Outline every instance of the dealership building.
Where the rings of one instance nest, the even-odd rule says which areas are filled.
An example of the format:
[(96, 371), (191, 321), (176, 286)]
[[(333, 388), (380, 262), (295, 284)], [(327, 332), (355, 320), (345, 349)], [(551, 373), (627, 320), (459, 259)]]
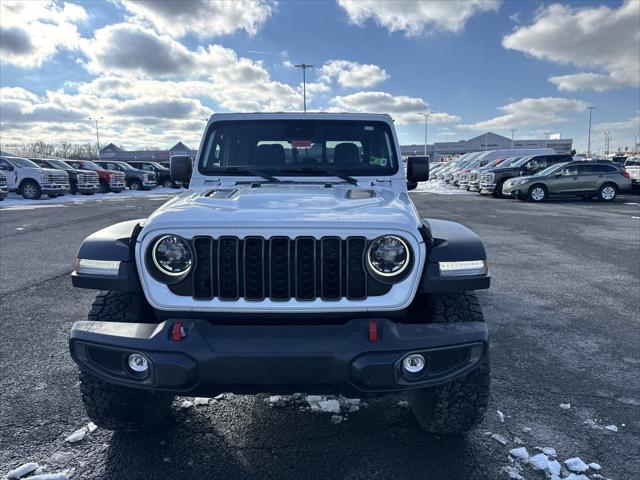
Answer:
[(167, 150), (135, 150), (131, 151), (125, 150), (112, 143), (109, 144), (100, 150), (100, 160), (129, 161), (153, 161), (168, 165), (171, 155), (188, 155), (195, 158), (197, 150), (191, 149), (181, 142), (179, 142)]
[[(437, 142), (427, 145), (427, 155), (436, 162), (443, 156), (460, 155), (466, 153), (488, 150), (515, 149), (552, 148), (559, 154), (569, 154), (572, 150), (572, 139), (531, 139), (533, 140), (519, 139), (513, 141), (513, 148), (511, 139), (491, 132), (488, 132), (467, 140), (461, 140), (454, 142)], [(401, 150), (402, 156), (405, 157), (412, 155), (424, 155), (424, 144), (415, 144), (411, 145), (402, 145)]]

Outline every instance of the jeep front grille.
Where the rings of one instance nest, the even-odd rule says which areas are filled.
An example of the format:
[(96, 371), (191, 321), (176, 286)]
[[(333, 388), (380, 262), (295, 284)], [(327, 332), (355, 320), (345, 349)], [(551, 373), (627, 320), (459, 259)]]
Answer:
[(311, 237), (273, 237), (269, 239), (257, 236), (249, 236), (242, 239), (231, 236), (214, 237), (198, 236), (193, 238), (192, 244), (196, 259), (194, 269), (182, 282), (169, 286), (174, 294), (191, 296), (198, 300), (236, 300), (240, 298), (258, 301), (268, 298), (275, 301), (298, 300), (339, 300), (343, 298), (357, 300), (387, 293), (391, 286), (378, 282), (366, 273), (363, 260), (368, 243), (367, 238), (354, 236), (343, 240), (337, 237), (325, 237), (318, 239)]

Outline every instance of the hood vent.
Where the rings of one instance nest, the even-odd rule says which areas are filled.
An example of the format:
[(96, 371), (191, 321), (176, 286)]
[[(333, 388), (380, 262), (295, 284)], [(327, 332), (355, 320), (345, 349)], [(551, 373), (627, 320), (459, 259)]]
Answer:
[(212, 190), (203, 195), (206, 197), (216, 199), (226, 199), (231, 197), (236, 191), (236, 189), (215, 189), (217, 190)]
[(367, 199), (376, 197), (376, 193), (374, 190), (366, 189), (349, 189), (346, 194), (346, 199)]

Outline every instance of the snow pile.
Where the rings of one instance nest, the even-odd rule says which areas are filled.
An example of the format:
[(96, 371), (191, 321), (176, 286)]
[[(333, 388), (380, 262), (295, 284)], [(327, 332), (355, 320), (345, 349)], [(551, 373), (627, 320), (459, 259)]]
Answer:
[(333, 415), (330, 417), (331, 423), (337, 424), (348, 419), (348, 415), (357, 411), (366, 404), (358, 398), (348, 398), (341, 396), (307, 395), (297, 393), (292, 395), (273, 395), (265, 398), (265, 402), (271, 407), (284, 407), (288, 405), (292, 405), (297, 406), (299, 410), (305, 410), (320, 413), (329, 413)]
[(430, 180), (430, 181), (418, 183), (418, 187), (410, 192), (415, 193), (429, 193), (447, 195), (452, 195), (461, 194), (465, 195), (474, 194), (474, 192), (467, 191), (446, 183), (444, 180)]
[(92, 433), (98, 428), (93, 422), (89, 422), (87, 425), (77, 430), (72, 433), (67, 437), (66, 436), (66, 441), (70, 443), (76, 443), (84, 439), (87, 433)]
[[(71, 474), (71, 470), (65, 470), (61, 472), (53, 473), (44, 473), (44, 469), (34, 462), (30, 462), (22, 465), (6, 473), (4, 478), (11, 480), (16, 480), (24, 478), (28, 478), (28, 480), (68, 480)], [(34, 473), (34, 475), (26, 477), (29, 474)]]

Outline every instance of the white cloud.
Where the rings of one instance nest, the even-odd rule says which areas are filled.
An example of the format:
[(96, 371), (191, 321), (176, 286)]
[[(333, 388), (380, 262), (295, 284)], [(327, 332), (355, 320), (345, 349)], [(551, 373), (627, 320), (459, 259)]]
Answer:
[(563, 90), (595, 89), (601, 91), (622, 85), (635, 86), (640, 85), (640, 38), (638, 1), (628, 0), (617, 9), (606, 6), (575, 8), (559, 4), (554, 4), (539, 10), (532, 25), (518, 27), (510, 34), (503, 38), (503, 46), (508, 49), (518, 50), (534, 57), (562, 64), (574, 65), (581, 68), (599, 69), (603, 72), (588, 72), (551, 78), (550, 80)]
[(329, 83), (335, 80), (343, 87), (348, 88), (368, 88), (378, 84), (389, 78), (389, 76), (384, 69), (376, 65), (370, 64), (364, 64), (343, 60), (330, 60), (323, 65), (318, 71), (318, 77), (320, 81)]
[(272, 14), (271, 4), (263, 0), (188, 0), (121, 0), (122, 5), (135, 16), (133, 20), (151, 24), (160, 32), (178, 38), (190, 33), (202, 38), (210, 38), (218, 36), (231, 34), (242, 30), (251, 35), (255, 34)]
[(4, 1), (0, 2), (0, 17), (2, 21), (0, 28), (0, 50), (2, 62), (26, 68), (39, 67), (45, 61), (51, 58), (59, 51), (64, 49), (73, 50), (79, 48), (80, 38), (76, 24), (87, 20), (87, 14), (83, 8), (75, 4), (65, 3), (61, 5), (50, 0), (46, 1), (20, 2)]
[(595, 90), (594, 91), (602, 92), (620, 87), (622, 85), (609, 75), (594, 73), (580, 73), (576, 74), (572, 74), (552, 77), (549, 80), (557, 86), (559, 90), (564, 91)]
[[(392, 116), (397, 123), (404, 124), (425, 122), (422, 114), (430, 110), (427, 104), (422, 98), (403, 96), (394, 96), (386, 92), (372, 92), (359, 92), (345, 96), (338, 96), (330, 99), (331, 111), (344, 111), (370, 113), (386, 113)], [(430, 123), (441, 123), (458, 121), (460, 117), (442, 112), (430, 112), (429, 119)]]
[(510, 103), (499, 108), (504, 114), (491, 119), (469, 124), (459, 125), (459, 128), (463, 128), (482, 131), (544, 125), (563, 122), (567, 120), (562, 114), (574, 111), (580, 112), (585, 110), (588, 104), (582, 101), (573, 99), (553, 97), (543, 97), (541, 98), (527, 98), (514, 102)]
[(613, 132), (618, 131), (631, 131), (634, 133), (640, 133), (640, 115), (638, 115), (625, 121), (609, 122), (598, 123), (594, 125), (594, 130), (601, 131), (609, 131)]
[(408, 36), (423, 34), (435, 30), (454, 32), (460, 32), (465, 26), (470, 17), (478, 13), (489, 11), (497, 11), (500, 5), (501, 0), (338, 0), (338, 4), (345, 10), (351, 22), (360, 25), (364, 24), (367, 20), (372, 19), (379, 25), (391, 32), (402, 31)]

